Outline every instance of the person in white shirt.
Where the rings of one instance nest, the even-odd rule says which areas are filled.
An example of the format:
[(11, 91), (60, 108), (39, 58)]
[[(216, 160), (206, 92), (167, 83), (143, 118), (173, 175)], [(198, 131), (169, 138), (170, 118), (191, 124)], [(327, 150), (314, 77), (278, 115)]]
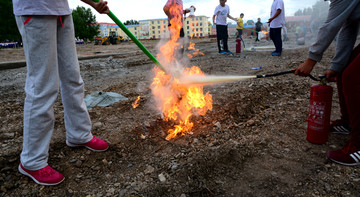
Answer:
[(269, 18), (268, 22), (270, 25), (270, 37), (273, 41), (276, 49), (273, 53), (272, 51), (272, 56), (281, 56), (282, 50), (282, 45), (281, 30), (282, 28), (285, 24), (285, 13), (284, 4), (283, 0), (274, 0), (271, 9), (270, 20)]
[[(216, 26), (217, 38), (218, 49), (220, 54), (232, 53), (228, 48), (227, 42), (228, 40), (227, 17), (237, 22), (237, 18), (235, 18), (230, 15), (230, 10), (229, 6), (225, 4), (227, 0), (220, 0), (220, 5), (218, 5), (215, 9), (213, 17), (213, 22)], [(221, 50), (221, 46), (220, 44), (221, 40), (223, 43), (223, 50)]]

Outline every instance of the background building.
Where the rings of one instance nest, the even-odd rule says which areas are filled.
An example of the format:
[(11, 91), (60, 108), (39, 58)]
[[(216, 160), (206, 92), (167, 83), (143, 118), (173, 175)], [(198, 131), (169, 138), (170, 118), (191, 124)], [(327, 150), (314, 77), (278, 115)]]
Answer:
[[(168, 21), (166, 17), (161, 19), (154, 19), (140, 20), (138, 25), (125, 25), (129, 30), (136, 38), (141, 40), (144, 39), (159, 39), (165, 37), (168, 26)], [(210, 17), (202, 16), (198, 16), (191, 18), (185, 18), (183, 24), (184, 32), (186, 37), (199, 37), (197, 38), (205, 37), (209, 37), (211, 28), (211, 23), (208, 21)], [(117, 35), (122, 36), (127, 39), (131, 39), (114, 23), (98, 23), (100, 27), (99, 36), (103, 37), (107, 36), (112, 32), (117, 32)]]

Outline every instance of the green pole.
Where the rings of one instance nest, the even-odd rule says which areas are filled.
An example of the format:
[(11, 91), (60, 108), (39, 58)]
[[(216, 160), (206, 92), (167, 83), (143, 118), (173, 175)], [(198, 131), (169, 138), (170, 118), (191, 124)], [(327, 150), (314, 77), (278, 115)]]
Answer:
[[(108, 16), (124, 31), (138, 47), (154, 62), (159, 68), (165, 72), (166, 72), (165, 69), (158, 61), (146, 48), (126, 27), (109, 9), (109, 13)], [(99, 0), (92, 0), (95, 2), (99, 2)]]

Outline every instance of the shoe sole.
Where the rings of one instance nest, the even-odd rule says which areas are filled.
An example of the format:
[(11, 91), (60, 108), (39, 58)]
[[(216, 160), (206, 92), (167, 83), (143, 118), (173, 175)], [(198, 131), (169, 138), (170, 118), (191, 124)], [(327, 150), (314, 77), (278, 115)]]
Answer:
[(40, 185), (48, 186), (52, 186), (57, 185), (64, 181), (65, 180), (65, 176), (60, 182), (54, 183), (46, 183), (40, 182), (37, 180), (32, 176), (22, 169), (20, 165), (19, 164), (18, 169), (20, 173), (29, 177), (35, 182)]
[(85, 147), (89, 149), (90, 150), (97, 152), (102, 152), (106, 151), (109, 147), (105, 148), (107, 149), (101, 150), (97, 150), (85, 145), (79, 145), (71, 143), (67, 140), (66, 141), (67, 146), (74, 148), (75, 147)]
[(327, 158), (330, 160), (336, 163), (347, 166), (355, 166), (360, 164), (360, 162), (358, 163), (354, 163), (352, 164), (340, 162), (330, 158)]

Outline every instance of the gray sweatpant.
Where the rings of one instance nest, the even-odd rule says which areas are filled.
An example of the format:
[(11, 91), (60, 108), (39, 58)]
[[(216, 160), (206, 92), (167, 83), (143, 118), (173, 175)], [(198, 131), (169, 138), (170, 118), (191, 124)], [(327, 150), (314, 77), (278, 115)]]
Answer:
[(74, 143), (86, 143), (92, 139), (90, 118), (84, 100), (84, 84), (80, 74), (80, 70), (76, 52), (74, 29), (71, 15), (58, 17), (54, 16), (20, 16), (16, 16), (17, 25), (21, 34), (26, 58), (27, 68), (27, 74), (25, 88), (26, 96), (24, 104), (24, 114), (23, 147), (21, 155), (21, 162), (24, 167), (29, 170), (37, 170), (47, 166), (49, 145), (53, 131), (54, 123), (54, 116), (53, 105), (58, 95), (59, 87), (64, 108), (64, 116), (67, 140)]

